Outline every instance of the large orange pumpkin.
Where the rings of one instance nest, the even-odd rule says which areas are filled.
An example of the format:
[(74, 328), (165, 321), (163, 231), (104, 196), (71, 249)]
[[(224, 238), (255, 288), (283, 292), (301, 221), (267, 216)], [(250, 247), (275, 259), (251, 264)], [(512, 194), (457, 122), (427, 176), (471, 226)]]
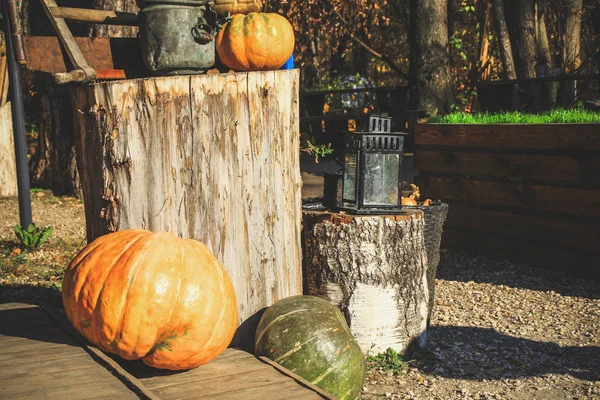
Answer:
[(215, 358), (227, 348), (237, 327), (238, 319), (237, 301), (231, 280), (217, 259), (205, 245), (194, 240), (178, 238), (167, 232), (156, 233), (138, 229), (117, 232), (99, 238), (87, 246), (72, 260), (65, 273), (62, 290), (63, 303), (67, 316), (78, 332), (102, 350), (114, 353), (128, 360), (139, 359), (152, 367), (177, 370), (194, 368)]
[(231, 21), (227, 23), (219, 33), (216, 40), (216, 48), (219, 58), (223, 64), (232, 69), (238, 71), (274, 70), (282, 67), (292, 54), (295, 40), (292, 27), (286, 18), (274, 13), (251, 13), (247, 15), (239, 14), (234, 15)]

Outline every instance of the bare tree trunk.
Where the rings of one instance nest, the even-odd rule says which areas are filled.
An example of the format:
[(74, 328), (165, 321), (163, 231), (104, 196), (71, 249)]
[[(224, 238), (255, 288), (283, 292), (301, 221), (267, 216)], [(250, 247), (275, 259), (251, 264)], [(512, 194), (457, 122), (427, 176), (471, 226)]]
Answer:
[[(536, 0), (508, 0), (505, 4), (509, 32), (513, 45), (513, 54), (518, 78), (525, 79), (536, 77), (536, 67), (538, 60), (537, 24), (536, 11)], [(541, 84), (537, 83), (533, 83), (526, 87), (527, 97), (525, 104), (530, 111), (540, 110), (541, 106)]]
[(409, 78), (409, 107), (418, 110), (425, 110), (431, 115), (448, 113), (454, 100), (451, 85), (451, 76), (449, 62), (448, 33), (447, 24), (447, 0), (411, 0), (410, 5), (410, 26), (409, 33), (410, 55)]
[[(538, 60), (537, 65), (542, 67), (543, 75), (546, 77), (552, 66), (552, 58), (546, 26), (546, 0), (536, 0), (536, 36)], [(542, 83), (541, 92), (541, 104), (544, 109), (548, 109), (556, 106), (558, 84), (554, 82), (548, 82), (543, 84)]]
[(511, 41), (514, 45), (513, 52), (518, 78), (534, 78), (537, 52), (535, 14), (534, 0), (510, 0), (506, 2), (506, 14)]
[(536, 38), (537, 44), (538, 64), (543, 63), (551, 64), (552, 60), (551, 52), (547, 33), (546, 24), (546, 4), (545, 0), (536, 0), (535, 9), (536, 7)]
[[(580, 46), (581, 32), (581, 19), (583, 0), (565, 0), (565, 30), (564, 57), (565, 72), (571, 73), (578, 69), (581, 63), (580, 54), (581, 44)], [(562, 101), (563, 105), (572, 106), (577, 100), (577, 81), (567, 81), (563, 83), (563, 88), (562, 92), (563, 96)]]
[[(89, 37), (135, 37), (138, 32), (138, 27), (113, 25), (94, 24), (90, 26)], [(139, 9), (136, 4), (136, 0), (93, 0), (95, 9), (116, 11), (125, 12), (137, 13)]]
[(600, 3), (596, 0), (584, 0), (583, 3), (584, 11), (581, 21), (580, 59), (585, 60), (585, 73), (589, 74), (600, 73), (600, 40), (597, 39), (600, 37)]
[(81, 197), (81, 185), (75, 159), (74, 135), (70, 88), (66, 86), (58, 86), (38, 76), (36, 85), (39, 89), (40, 119), (38, 135), (39, 141), (38, 149), (30, 161), (30, 167), (32, 182), (32, 186), (48, 188), (58, 195), (70, 195)]
[(479, 44), (479, 55), (478, 62), (473, 64), (471, 75), (472, 84), (474, 87), (478, 80), (486, 80), (491, 71), (491, 63), (493, 60), (490, 56), (490, 49), (489, 32), (491, 21), (492, 4), (485, 1), (482, 5), (482, 16), (480, 25)]
[(456, 23), (455, 25), (456, 18), (459, 12), (460, 0), (448, 0), (448, 36), (449, 38), (453, 36), (456, 28)]
[(506, 22), (504, 10), (503, 0), (493, 0), (493, 8), (496, 26), (497, 34), (499, 38), (499, 42), (500, 52), (503, 64), (504, 79), (513, 80), (517, 78), (513, 56), (511, 43)]

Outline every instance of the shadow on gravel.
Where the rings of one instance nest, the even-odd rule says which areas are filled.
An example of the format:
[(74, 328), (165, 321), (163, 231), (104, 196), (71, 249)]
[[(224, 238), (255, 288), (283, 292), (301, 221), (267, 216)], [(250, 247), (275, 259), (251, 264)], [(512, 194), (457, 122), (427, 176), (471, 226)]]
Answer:
[(492, 329), (450, 326), (433, 326), (427, 332), (427, 347), (421, 352), (415, 352), (412, 357), (424, 372), (434, 375), (451, 378), (478, 380), (493, 380), (540, 376), (546, 374), (567, 374), (579, 379), (591, 381), (600, 381), (600, 347), (595, 346), (579, 347), (568, 346), (563, 347), (555, 343), (535, 341), (502, 334)]
[(600, 282), (538, 267), (504, 261), (493, 260), (482, 256), (460, 252), (441, 251), (436, 278), (451, 281), (485, 283), (541, 291), (553, 291), (565, 296), (581, 297), (595, 299), (600, 299)]

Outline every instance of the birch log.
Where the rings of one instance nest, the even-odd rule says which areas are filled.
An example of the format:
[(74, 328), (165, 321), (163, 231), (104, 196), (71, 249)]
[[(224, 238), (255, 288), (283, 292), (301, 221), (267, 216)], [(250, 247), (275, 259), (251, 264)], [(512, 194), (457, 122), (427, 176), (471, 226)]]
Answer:
[(403, 353), (413, 346), (423, 347), (425, 343), (425, 334), (428, 312), (427, 257), (423, 239), (423, 215), (421, 210), (413, 210), (404, 215), (372, 216), (354, 216), (325, 212), (305, 212), (303, 221), (304, 229), (304, 254), (305, 284), (309, 294), (322, 297), (337, 305), (345, 316), (351, 330), (362, 349), (377, 354), (391, 348), (398, 352)]
[(0, 106), (0, 198), (17, 196), (17, 186), (16, 163), (12, 120), (11, 103), (8, 102)]
[(206, 243), (228, 271), (237, 292), (241, 322), (281, 298), (302, 293), (300, 228), (301, 224), (301, 182), (299, 166), (298, 70), (181, 76), (106, 82), (73, 88), (77, 157), (84, 195), (88, 242), (110, 232), (134, 227), (169, 231), (181, 237), (192, 238)]

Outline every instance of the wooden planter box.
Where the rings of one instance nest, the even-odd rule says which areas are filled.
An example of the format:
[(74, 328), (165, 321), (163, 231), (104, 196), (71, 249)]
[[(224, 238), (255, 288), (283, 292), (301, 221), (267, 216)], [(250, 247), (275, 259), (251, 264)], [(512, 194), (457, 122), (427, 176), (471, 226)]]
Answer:
[(420, 173), (418, 181), (424, 198), (438, 198), (451, 204), (441, 246), (458, 250), (471, 251), (501, 259), (531, 263), (590, 276), (596, 273), (600, 265), (600, 124), (486, 125), (418, 124), (415, 130), (415, 167)]

